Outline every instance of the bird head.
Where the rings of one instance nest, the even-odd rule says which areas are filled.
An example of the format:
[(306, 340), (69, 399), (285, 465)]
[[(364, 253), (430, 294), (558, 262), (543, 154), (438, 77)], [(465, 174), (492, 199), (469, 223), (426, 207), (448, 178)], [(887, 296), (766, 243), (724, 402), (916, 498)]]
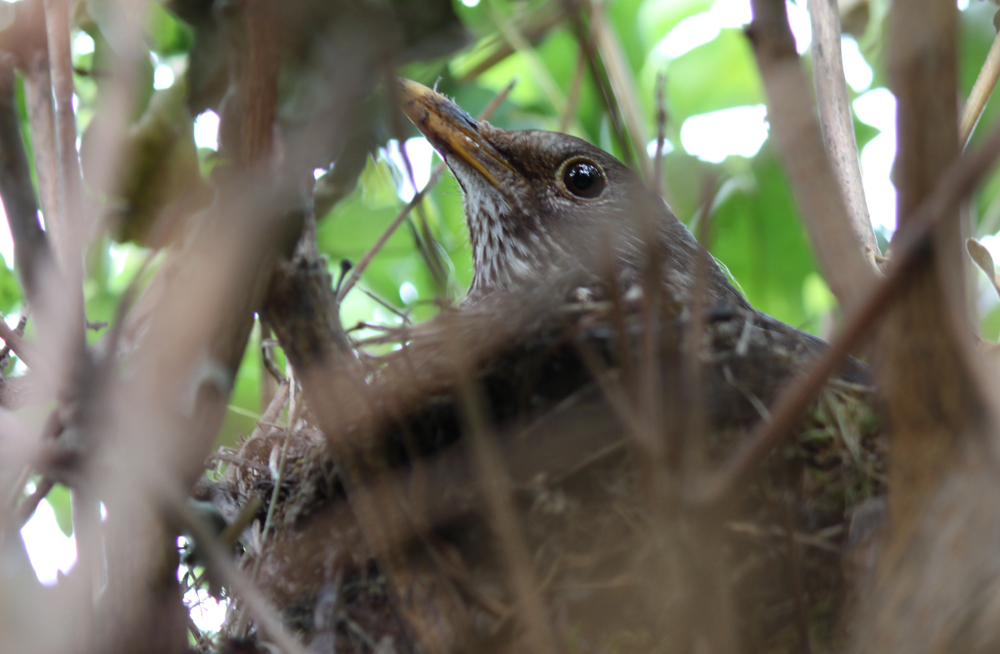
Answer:
[(416, 82), (401, 79), (402, 109), (443, 158), (461, 185), (473, 251), (474, 274), (468, 300), (474, 302), (491, 294), (513, 290), (551, 278), (556, 273), (578, 273), (596, 281), (609, 273), (609, 261), (617, 274), (624, 268), (634, 273), (646, 265), (651, 239), (664, 248), (663, 258), (667, 263), (666, 274), (682, 287), (689, 288), (698, 244), (670, 211), (663, 199), (650, 191), (633, 171), (609, 154), (583, 140), (569, 135), (539, 130), (505, 130), (477, 120), (441, 94)]

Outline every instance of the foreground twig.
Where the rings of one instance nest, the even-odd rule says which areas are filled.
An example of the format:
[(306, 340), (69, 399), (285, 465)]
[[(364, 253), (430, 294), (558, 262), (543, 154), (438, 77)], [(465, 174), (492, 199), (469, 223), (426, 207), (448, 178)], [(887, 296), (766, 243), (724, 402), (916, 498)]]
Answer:
[(639, 170), (644, 180), (648, 181), (652, 173), (646, 148), (649, 141), (642, 113), (642, 108), (635, 82), (635, 78), (627, 62), (620, 41), (608, 23), (606, 15), (607, 6), (601, 2), (592, 13), (592, 27), (597, 48), (605, 67), (610, 85), (628, 131)]
[(865, 230), (851, 222), (824, 147), (811, 102), (807, 79), (802, 69), (788, 21), (784, 0), (752, 0), (754, 19), (747, 31), (752, 42), (768, 97), (769, 120), (773, 136), (816, 252), (820, 267), (834, 294), (847, 313), (851, 313), (862, 293), (875, 278), (874, 250), (866, 246)]
[[(66, 295), (62, 300), (72, 302), (72, 307), (66, 316), (78, 347), (82, 348), (85, 317), (82, 281), (83, 271), (84, 225), (81, 219), (85, 214), (82, 208), (82, 176), (77, 148), (77, 131), (76, 116), (73, 105), (74, 87), (70, 34), (70, 15), (72, 3), (68, 0), (44, 0), (45, 22), (47, 31), (48, 57), (54, 102), (54, 132), (58, 167), (42, 172), (42, 178), (48, 185), (55, 178), (56, 207), (49, 206), (50, 215), (46, 216), (54, 248), (65, 277)], [(44, 153), (40, 161), (47, 161)], [(48, 106), (42, 110), (47, 114)]]
[(893, 255), (884, 278), (859, 299), (856, 312), (839, 336), (809, 370), (782, 390), (772, 410), (770, 421), (758, 423), (742, 447), (694, 493), (694, 503), (715, 504), (721, 502), (751, 476), (761, 462), (790, 436), (797, 421), (823, 387), (830, 376), (854, 348), (858, 346), (883, 312), (913, 266), (927, 250), (930, 231), (949, 216), (949, 212), (981, 182), (1000, 154), (1000, 127), (990, 137), (981, 149), (960, 158), (949, 167), (932, 193), (903, 224), (893, 243)]
[(522, 621), (535, 654), (555, 654), (560, 651), (546, 615), (532, 568), (532, 559), (524, 540), (523, 532), (511, 499), (512, 485), (508, 472), (503, 467), (500, 453), (489, 432), (481, 394), (468, 367), (470, 362), (469, 351), (455, 353), (463, 369), (458, 386), (465, 421), (468, 427), (473, 463), (502, 553), (505, 560)]
[(842, 61), (840, 17), (836, 2), (829, 0), (809, 0), (809, 12), (811, 17), (813, 37), (812, 44), (813, 77), (823, 138), (833, 170), (841, 189), (853, 230), (860, 239), (870, 260), (881, 255), (872, 227), (864, 192), (852, 115)]
[(0, 337), (5, 343), (7, 348), (14, 352), (25, 364), (31, 367), (35, 359), (30, 347), (24, 342), (23, 338), (14, 331), (4, 322), (0, 319)]
[(37, 303), (41, 293), (41, 276), (45, 268), (52, 262), (50, 245), (38, 219), (38, 209), (23, 141), (14, 96), (15, 79), (13, 60), (0, 54), (0, 105), (0, 192), (15, 248), (15, 263), (22, 280), (28, 303)]

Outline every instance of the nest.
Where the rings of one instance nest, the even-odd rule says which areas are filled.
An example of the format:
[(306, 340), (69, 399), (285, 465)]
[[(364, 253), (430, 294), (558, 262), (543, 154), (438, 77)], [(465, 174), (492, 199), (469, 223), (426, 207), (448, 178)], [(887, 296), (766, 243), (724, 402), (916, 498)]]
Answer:
[[(198, 492), (231, 518), (256, 497), (262, 507), (241, 539), (240, 562), (315, 652), (520, 651), (535, 644), (540, 630), (571, 652), (722, 651), (781, 652), (830, 650), (843, 640), (845, 611), (851, 606), (851, 568), (865, 565), (850, 526), (852, 512), (882, 494), (885, 445), (861, 364), (851, 360), (829, 384), (787, 445), (771, 453), (752, 482), (724, 506), (694, 507), (687, 491), (700, 474), (728, 458), (783, 387), (823, 348), (817, 340), (750, 310), (713, 306), (698, 322), (685, 310), (652, 314), (640, 302), (579, 305), (512, 316), (498, 329), (495, 313), (450, 314), (398, 335), (406, 347), (368, 360), (362, 411), (342, 411), (342, 433), (321, 435), (307, 411), (292, 428), (263, 428), (224, 458), (233, 462), (217, 480), (203, 483)], [(527, 616), (516, 580), (529, 578), (544, 615)], [(514, 509), (515, 522), (503, 520), (503, 503)], [(275, 460), (285, 461), (275, 494)], [(260, 533), (269, 511), (271, 533), (265, 541)], [(479, 343), (457, 356), (455, 343)]]

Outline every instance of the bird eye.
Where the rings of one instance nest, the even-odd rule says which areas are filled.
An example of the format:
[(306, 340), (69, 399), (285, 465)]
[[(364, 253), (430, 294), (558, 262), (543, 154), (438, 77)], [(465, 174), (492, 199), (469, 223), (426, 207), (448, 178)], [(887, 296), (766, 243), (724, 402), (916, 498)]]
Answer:
[(603, 171), (597, 164), (587, 160), (577, 159), (569, 162), (563, 166), (562, 175), (562, 182), (566, 189), (574, 196), (584, 199), (594, 199), (600, 196), (606, 186), (606, 179)]

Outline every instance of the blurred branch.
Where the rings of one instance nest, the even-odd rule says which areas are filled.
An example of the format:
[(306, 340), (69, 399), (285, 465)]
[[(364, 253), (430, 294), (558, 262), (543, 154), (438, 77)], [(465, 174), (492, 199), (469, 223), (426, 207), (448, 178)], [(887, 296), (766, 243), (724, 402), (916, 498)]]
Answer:
[[(667, 114), (664, 95), (665, 79), (665, 72), (661, 71), (657, 74), (656, 85), (656, 125), (657, 131), (656, 148), (653, 163), (652, 183), (651, 188), (659, 195), (664, 196), (663, 163), (664, 147), (666, 138), (665, 131), (667, 120)], [(709, 209), (711, 205), (706, 205)]]
[(636, 86), (635, 77), (618, 38), (607, 19), (607, 5), (603, 2), (599, 2), (594, 5), (591, 18), (594, 37), (598, 51), (604, 63), (610, 85), (630, 136), (632, 146), (641, 175), (648, 183), (652, 174), (647, 148), (649, 141), (644, 119), (642, 106)]
[[(583, 50), (591, 73), (592, 80), (597, 87), (599, 96), (609, 116), (617, 139), (622, 149), (624, 162), (628, 165), (633, 165), (633, 153), (628, 141), (626, 140), (620, 111), (615, 97), (602, 71), (593, 31), (587, 27), (582, 15), (584, 9), (577, 3), (582, 0), (561, 0), (563, 3), (578, 42)], [(584, 0), (584, 6), (590, 6)]]
[(247, 16), (248, 46), (247, 59), (244, 63), (241, 82), (243, 99), (242, 105), (243, 115), (239, 118), (241, 161), (246, 165), (264, 162), (271, 156), (274, 146), (274, 129), (277, 112), (278, 95), (277, 91), (280, 55), (278, 51), (277, 34), (281, 22), (273, 4), (267, 0), (250, 0), (246, 5)]
[(852, 313), (862, 292), (871, 285), (877, 274), (872, 252), (866, 255), (864, 243), (846, 211), (837, 181), (828, 159), (810, 99), (811, 95), (795, 46), (783, 0), (752, 0), (754, 19), (746, 31), (754, 47), (769, 103), (769, 120), (776, 147), (782, 159), (823, 273), (846, 314)]
[(41, 291), (41, 276), (47, 266), (53, 263), (50, 245), (38, 219), (38, 210), (27, 157), (21, 134), (15, 99), (15, 77), (13, 59), (0, 54), (0, 192), (15, 248), (15, 263), (20, 274), (29, 303), (38, 303)]
[(35, 359), (31, 348), (24, 341), (22, 337), (13, 330), (0, 318), (0, 339), (3, 339), (5, 346), (14, 352), (27, 366), (31, 367)]
[[(337, 296), (337, 303), (342, 302), (346, 295), (357, 282), (366, 268), (399, 226), (416, 206), (420, 204), (441, 178), (444, 173), (445, 165), (439, 162), (434, 168), (426, 185), (416, 193), (409, 203), (404, 207), (359, 260), (341, 286)], [(477, 118), (481, 120), (488, 120), (510, 93), (518, 80), (514, 79), (494, 97)]]
[[(956, 465), (967, 439), (986, 438), (981, 421), (985, 415), (983, 395), (967, 350), (971, 345), (966, 299), (965, 256), (958, 206), (948, 206), (949, 219), (933, 230), (931, 247), (883, 329), (879, 375), (887, 416), (893, 435), (889, 481), (889, 511), (893, 521), (888, 548), (898, 553), (908, 542), (923, 515), (925, 502), (935, 493), (944, 475)], [(913, 211), (946, 174), (947, 167), (959, 156), (957, 54), (958, 10), (948, 0), (909, 0), (905, 6), (894, 6), (890, 18), (890, 89), (896, 95), (898, 148), (894, 169), (900, 231), (915, 220)], [(896, 253), (898, 237), (893, 240), (892, 251)]]
[[(58, 163), (57, 169), (46, 171), (46, 175), (56, 177), (58, 203), (55, 211), (46, 218), (51, 229), (56, 250), (66, 274), (74, 285), (78, 284), (82, 273), (82, 236), (80, 220), (82, 213), (82, 181), (77, 148), (76, 116), (73, 106), (74, 85), (72, 59), (70, 44), (70, 2), (66, 0), (44, 0), (52, 97), (54, 97), (55, 140)], [(40, 111), (44, 114), (48, 110), (43, 104)], [(79, 300), (82, 309), (82, 289)], [(46, 161), (49, 157), (43, 156), (40, 161)], [(46, 136), (44, 129), (41, 136)]]
[(510, 45), (513, 50), (527, 59), (535, 77), (534, 81), (541, 89), (552, 106), (555, 114), (563, 116), (566, 112), (567, 102), (548, 69), (544, 64), (532, 45), (513, 22), (509, 21), (496, 9), (492, 8), (491, 17), (504, 39)]
[(573, 74), (567, 94), (566, 105), (563, 112), (560, 116), (557, 131), (561, 132), (565, 132), (571, 123), (577, 123), (576, 116), (584, 74), (586, 69), (586, 58), (581, 46), (578, 52)]
[(1000, 76), (1000, 32), (993, 42), (977, 78), (962, 111), (959, 126), (959, 143), (962, 148), (966, 147)]
[(795, 424), (848, 354), (858, 346), (904, 284), (912, 281), (909, 274), (928, 252), (930, 234), (940, 225), (954, 219), (957, 207), (989, 173), (1000, 154), (1000, 127), (998, 127), (979, 150), (965, 155), (950, 165), (930, 194), (901, 224), (893, 243), (893, 255), (887, 266), (885, 276), (858, 300), (857, 309), (840, 334), (818, 360), (805, 372), (783, 389), (770, 412), (770, 419), (760, 423), (754, 428), (742, 447), (723, 464), (694, 494), (695, 503), (720, 504), (746, 481), (768, 455), (791, 435)]
[(854, 234), (860, 240), (871, 263), (877, 266), (876, 258), (881, 255), (870, 220), (863, 185), (853, 119), (842, 61), (840, 19), (836, 0), (809, 0), (809, 13), (811, 17), (813, 38), (812, 47), (813, 78), (823, 138), (833, 171), (839, 184)]
[(58, 172), (59, 162), (55, 130), (55, 117), (49, 61), (46, 48), (37, 48), (26, 56), (24, 67), (24, 79), (25, 100), (32, 140), (32, 154), (34, 159), (43, 216), (47, 217), (56, 216), (59, 211)]

